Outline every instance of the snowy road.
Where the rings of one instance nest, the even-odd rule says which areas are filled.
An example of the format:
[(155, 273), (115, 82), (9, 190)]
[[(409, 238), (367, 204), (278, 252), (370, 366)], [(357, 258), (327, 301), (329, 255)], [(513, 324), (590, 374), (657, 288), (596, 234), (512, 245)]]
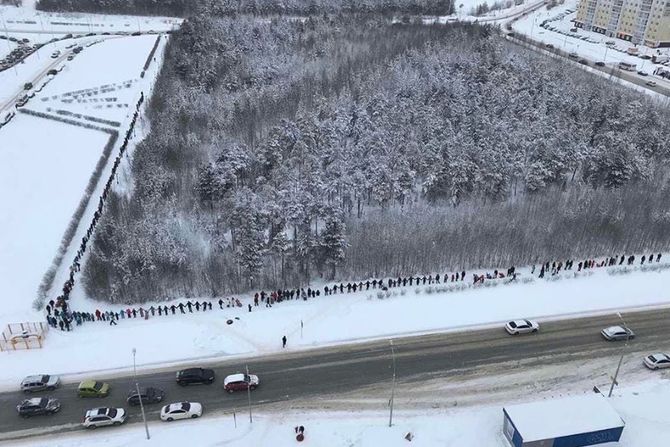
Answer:
[[(501, 329), (433, 335), (394, 339), (398, 379), (401, 386), (419, 385), (427, 379), (441, 380), (446, 385), (453, 381), (461, 381), (473, 376), (500, 377), (499, 387), (511, 386), (509, 372), (521, 374), (549, 366), (556, 368), (568, 362), (578, 362), (585, 367), (595, 362), (615, 364), (625, 344), (604, 341), (598, 332), (604, 327), (617, 323), (618, 318), (614, 315), (546, 323), (538, 335), (510, 337)], [(247, 397), (245, 393), (226, 395), (220, 386), (225, 375), (241, 371), (247, 363), (250, 371), (259, 375), (262, 385), (252, 393), (252, 404), (256, 406), (320, 397), (359, 394), (362, 399), (367, 389), (388, 387), (391, 375), (391, 354), (388, 341), (383, 341), (335, 347), (309, 351), (289, 352), (262, 358), (240, 359), (212, 364), (218, 376), (215, 385), (182, 388), (175, 384), (174, 368), (159, 370), (139, 376), (141, 385), (161, 387), (167, 392), (167, 401), (190, 400), (202, 402), (208, 413), (245, 407)], [(113, 390), (107, 399), (90, 401), (77, 398), (74, 392), (76, 384), (70, 382), (52, 394), (64, 404), (61, 412), (53, 416), (28, 419), (20, 419), (12, 409), (25, 396), (19, 392), (0, 393), (0, 441), (53, 432), (80, 430), (79, 423), (86, 409), (101, 405), (125, 407), (125, 398), (133, 383), (132, 376), (107, 378), (100, 376), (91, 378), (108, 380)], [(655, 374), (644, 370), (639, 360), (643, 354), (653, 351), (670, 349), (670, 310), (624, 314), (629, 326), (635, 330), (637, 338), (631, 341), (626, 353), (633, 368), (640, 374)], [(148, 419), (156, 420), (160, 406), (154, 405), (148, 407)], [(140, 422), (139, 409), (130, 408), (130, 422)], [(619, 379), (624, 382), (632, 373), (625, 370)], [(431, 394), (425, 398), (439, 403), (439, 397)], [(557, 377), (557, 389), (562, 385)]]

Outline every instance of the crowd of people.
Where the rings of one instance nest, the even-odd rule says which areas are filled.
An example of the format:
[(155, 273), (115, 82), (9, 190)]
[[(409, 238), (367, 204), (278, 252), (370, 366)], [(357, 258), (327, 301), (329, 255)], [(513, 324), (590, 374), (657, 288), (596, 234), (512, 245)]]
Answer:
[[(255, 292), (246, 307), (249, 313), (256, 307), (272, 307), (277, 303), (290, 300), (306, 300), (319, 297), (360, 292), (374, 290), (387, 291), (391, 288), (465, 282), (466, 271), (441, 274), (401, 277), (332, 284), (317, 288), (308, 287)], [(106, 322), (111, 325), (117, 325), (119, 321), (127, 319), (145, 319), (212, 311), (214, 310), (213, 300), (188, 300), (177, 303), (124, 308), (117, 311), (69, 312), (66, 297), (61, 296), (55, 301), (50, 301), (46, 308), (48, 321), (51, 326), (70, 331), (74, 321), (78, 326), (85, 322)], [(636, 259), (634, 255), (626, 256), (622, 255), (599, 259), (588, 259), (577, 262), (576, 273), (596, 268), (618, 266), (624, 265), (631, 266), (635, 264)], [(554, 261), (531, 267), (530, 274), (543, 278), (548, 275), (555, 276), (566, 271), (573, 271), (575, 261), (571, 259), (564, 261)], [(516, 281), (518, 273), (513, 265), (506, 270), (496, 270), (479, 274), (473, 273), (473, 285), (478, 285), (491, 280), (499, 280)], [(218, 298), (218, 306), (219, 310), (244, 307), (240, 299), (234, 297)], [(643, 255), (640, 260), (640, 265), (661, 261), (662, 253), (648, 255)], [(80, 269), (78, 256), (70, 272), (76, 272)], [(282, 341), (286, 347), (286, 337)]]
[(91, 238), (104, 209), (105, 202), (109, 194), (119, 166), (122, 158), (125, 154), (133, 131), (139, 116), (139, 110), (144, 100), (144, 95), (142, 91), (136, 107), (135, 111), (128, 130), (125, 135), (123, 143), (113, 164), (111, 172), (98, 203), (98, 206), (88, 227), (86, 233), (82, 238), (79, 248), (69, 269), (69, 276), (62, 288), (62, 294), (58, 296), (55, 300), (51, 300), (45, 309), (47, 313), (47, 321), (52, 327), (70, 331), (74, 321), (79, 325), (85, 321), (92, 321), (86, 313), (76, 312), (70, 312), (68, 304), (69, 296), (75, 284), (76, 275), (81, 269), (81, 262)]

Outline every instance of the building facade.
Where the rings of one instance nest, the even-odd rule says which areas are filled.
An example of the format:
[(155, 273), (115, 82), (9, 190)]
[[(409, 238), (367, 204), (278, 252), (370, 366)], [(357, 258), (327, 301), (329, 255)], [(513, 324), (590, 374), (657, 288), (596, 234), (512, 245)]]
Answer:
[(580, 0), (575, 19), (575, 26), (613, 37), (652, 47), (670, 47), (670, 0)]

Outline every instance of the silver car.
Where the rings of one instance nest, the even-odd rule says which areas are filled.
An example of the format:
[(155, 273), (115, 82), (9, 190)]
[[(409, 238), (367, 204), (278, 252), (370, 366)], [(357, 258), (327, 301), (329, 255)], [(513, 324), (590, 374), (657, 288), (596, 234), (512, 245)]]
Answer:
[(628, 340), (635, 338), (635, 334), (630, 328), (619, 326), (613, 326), (605, 328), (601, 332), (602, 336), (606, 339), (610, 341)]
[(670, 356), (664, 353), (657, 353), (646, 356), (643, 361), (646, 367), (653, 370), (660, 369), (670, 368)]
[(54, 390), (60, 386), (60, 377), (53, 375), (35, 375), (26, 377), (21, 383), (21, 390), (27, 393), (30, 392), (36, 392), (46, 390)]

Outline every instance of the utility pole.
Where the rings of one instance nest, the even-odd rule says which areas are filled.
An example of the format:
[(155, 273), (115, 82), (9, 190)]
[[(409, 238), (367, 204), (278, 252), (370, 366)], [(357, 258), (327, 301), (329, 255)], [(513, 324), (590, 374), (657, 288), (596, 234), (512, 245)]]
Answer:
[[(250, 390), (251, 392), (250, 382), (247, 385), (248, 402), (249, 416), (250, 424), (252, 424), (253, 423), (251, 405), (251, 400), (250, 395), (251, 397)], [(246, 374), (248, 379), (250, 380), (248, 365), (246, 365)]]
[(392, 392), (390, 400), (390, 408), (389, 423), (389, 427), (392, 427), (393, 411), (394, 399), (396, 380), (396, 364), (395, 360), (393, 340), (389, 339), (391, 351), (392, 359)]
[(134, 375), (136, 390), (140, 404), (142, 416), (145, 428), (147, 440), (150, 440), (150, 435), (146, 418), (143, 402), (138, 383), (137, 379), (136, 368), (136, 349), (134, 348), (132, 349), (133, 357), (133, 367)]
[(623, 348), (615, 373), (612, 379), (612, 381), (608, 395), (608, 398), (612, 396), (614, 386), (617, 382), (617, 380), (620, 369), (628, 344), (630, 337), (630, 332), (627, 326), (620, 313), (618, 311), (617, 314), (623, 325), (623, 328), (627, 331), (626, 341)]

